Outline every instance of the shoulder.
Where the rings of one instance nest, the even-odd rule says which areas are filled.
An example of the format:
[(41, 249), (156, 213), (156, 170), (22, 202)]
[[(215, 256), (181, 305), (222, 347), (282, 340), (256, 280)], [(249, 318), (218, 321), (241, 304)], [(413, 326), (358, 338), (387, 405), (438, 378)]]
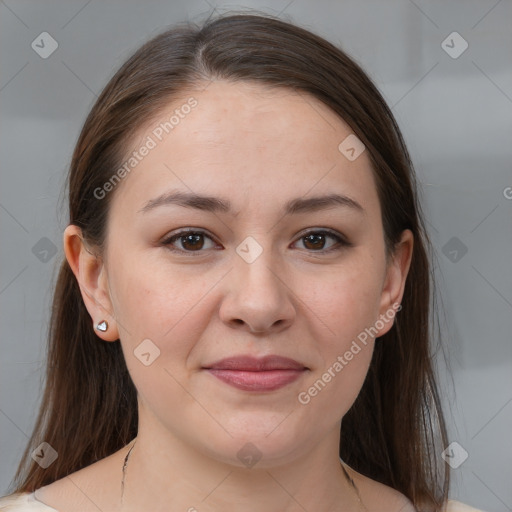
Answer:
[(361, 498), (368, 512), (381, 512), (384, 510), (391, 512), (417, 512), (411, 501), (404, 495), (398, 491), (388, 486), (367, 477), (350, 468), (349, 469), (350, 475), (359, 491)]
[(472, 507), (468, 505), (466, 505), (460, 502), (452, 500), (448, 500), (446, 507), (443, 511), (444, 512), (484, 512), (484, 511)]
[[(397, 512), (418, 512), (410, 500), (400, 492), (390, 487), (369, 478), (361, 474), (350, 468), (350, 474), (360, 492), (361, 497), (365, 505), (369, 512), (382, 512), (382, 510)], [(485, 512), (485, 511), (471, 507), (460, 502), (449, 499), (446, 503), (441, 512)]]
[[(69, 512), (97, 512), (98, 510), (111, 511), (117, 510), (119, 505), (119, 495), (121, 480), (119, 473), (123, 462), (122, 457), (124, 448), (117, 452), (73, 473), (42, 487), (35, 492), (37, 499), (54, 507), (44, 512)], [(0, 512), (4, 511), (0, 507)]]
[(52, 508), (37, 500), (34, 493), (25, 492), (27, 493), (17, 493), (6, 496), (0, 498), (0, 512), (59, 512)]

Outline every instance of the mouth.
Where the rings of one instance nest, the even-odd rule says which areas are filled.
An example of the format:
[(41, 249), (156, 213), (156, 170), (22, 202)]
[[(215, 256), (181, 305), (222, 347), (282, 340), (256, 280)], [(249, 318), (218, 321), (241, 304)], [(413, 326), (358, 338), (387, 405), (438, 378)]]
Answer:
[(250, 356), (241, 356), (223, 359), (203, 368), (216, 378), (227, 384), (239, 389), (246, 391), (253, 391), (260, 392), (277, 390), (293, 382), (301, 377), (309, 369), (302, 364), (292, 359), (279, 356), (268, 356), (261, 358), (257, 358)]

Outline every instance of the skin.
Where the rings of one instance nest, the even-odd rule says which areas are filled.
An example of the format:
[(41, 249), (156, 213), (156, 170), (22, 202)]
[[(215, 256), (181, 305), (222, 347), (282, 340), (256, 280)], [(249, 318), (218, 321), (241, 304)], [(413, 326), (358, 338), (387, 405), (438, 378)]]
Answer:
[[(340, 422), (362, 387), (376, 340), (371, 340), (304, 406), (297, 395), (308, 390), (351, 345), (358, 335), (401, 301), (412, 252), (413, 236), (406, 230), (393, 256), (386, 258), (380, 206), (367, 150), (350, 162), (337, 147), (353, 131), (325, 105), (309, 95), (247, 83), (214, 82), (173, 102), (158, 119), (140, 130), (129, 147), (136, 150), (159, 122), (193, 95), (199, 104), (159, 143), (115, 189), (110, 209), (105, 252), (100, 256), (83, 242), (79, 228), (69, 225), (64, 233), (65, 255), (79, 283), (92, 323), (108, 320), (109, 331), (97, 334), (105, 343), (119, 339), (139, 397), (139, 434), (128, 465), (123, 510), (244, 510), (248, 511), (359, 510), (356, 497), (343, 475), (338, 456)], [(60, 510), (119, 510), (121, 466), (129, 446), (111, 456), (37, 491), (38, 499)], [(272, 392), (247, 392), (226, 385), (201, 367), (223, 358), (243, 354), (258, 356), (275, 354), (292, 358), (307, 367), (298, 380)], [(140, 212), (149, 201), (172, 189), (230, 199), (234, 212), (209, 212), (171, 204)], [(367, 510), (415, 510), (401, 494), (350, 470)], [(282, 215), (283, 204), (292, 199), (332, 194), (343, 194), (360, 204), (362, 210), (340, 205), (307, 213)], [(147, 338), (160, 349), (160, 355), (147, 367), (134, 354), (134, 349)], [(162, 240), (189, 226), (209, 235), (189, 245), (183, 238), (165, 245)], [(250, 235), (263, 251), (249, 264), (235, 250)], [(236, 455), (250, 441), (262, 458), (249, 470)], [(329, 235), (317, 242), (303, 237), (328, 228), (347, 238), (352, 246), (341, 246)], [(377, 337), (390, 330), (393, 320), (385, 322)], [(338, 247), (324, 254), (318, 249)]]

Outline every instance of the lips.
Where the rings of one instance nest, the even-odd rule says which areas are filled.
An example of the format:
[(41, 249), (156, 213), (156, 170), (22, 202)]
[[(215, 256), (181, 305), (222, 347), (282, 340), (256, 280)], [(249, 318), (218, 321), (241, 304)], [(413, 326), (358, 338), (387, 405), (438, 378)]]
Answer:
[(204, 368), (212, 375), (224, 382), (236, 388), (247, 391), (274, 391), (287, 385), (301, 377), (308, 368), (302, 364), (292, 359), (279, 356), (268, 356), (261, 358), (257, 358), (250, 356), (240, 356), (220, 360)]

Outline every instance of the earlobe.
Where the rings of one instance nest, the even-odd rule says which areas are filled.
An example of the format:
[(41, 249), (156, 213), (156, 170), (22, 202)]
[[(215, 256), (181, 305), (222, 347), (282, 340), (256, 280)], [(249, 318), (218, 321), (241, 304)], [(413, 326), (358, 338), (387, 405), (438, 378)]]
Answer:
[[(400, 310), (406, 282), (412, 259), (414, 240), (413, 233), (408, 229), (402, 232), (401, 238), (395, 248), (388, 265), (384, 286), (382, 291), (380, 309), (379, 314), (390, 318), (394, 318), (396, 312)], [(384, 327), (378, 335), (381, 336), (390, 330), (393, 324), (393, 321), (386, 323)]]
[(117, 326), (113, 313), (113, 309), (109, 293), (105, 267), (100, 257), (89, 248), (83, 238), (81, 230), (78, 226), (70, 225), (64, 230), (63, 240), (64, 252), (69, 265), (79, 285), (84, 303), (90, 315), (95, 332), (100, 338), (106, 341), (116, 341), (119, 337)]

